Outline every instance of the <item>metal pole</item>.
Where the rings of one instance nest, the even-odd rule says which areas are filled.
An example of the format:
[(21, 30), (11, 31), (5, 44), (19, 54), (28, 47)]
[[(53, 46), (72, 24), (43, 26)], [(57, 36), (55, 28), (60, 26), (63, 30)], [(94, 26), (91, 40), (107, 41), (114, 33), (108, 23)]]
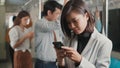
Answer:
[(102, 20), (105, 33), (105, 34), (108, 38), (108, 0), (103, 0), (103, 7)]
[(38, 9), (39, 13), (39, 19), (41, 19), (41, 6), (42, 2), (43, 1), (39, 0), (39, 11)]

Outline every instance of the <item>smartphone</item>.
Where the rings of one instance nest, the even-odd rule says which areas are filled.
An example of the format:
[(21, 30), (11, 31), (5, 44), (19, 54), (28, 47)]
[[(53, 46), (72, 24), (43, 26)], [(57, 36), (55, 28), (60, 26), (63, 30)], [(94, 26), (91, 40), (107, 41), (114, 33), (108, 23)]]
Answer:
[(62, 42), (53, 42), (53, 43), (55, 47), (55, 48), (60, 49), (62, 49), (61, 46), (64, 46)]

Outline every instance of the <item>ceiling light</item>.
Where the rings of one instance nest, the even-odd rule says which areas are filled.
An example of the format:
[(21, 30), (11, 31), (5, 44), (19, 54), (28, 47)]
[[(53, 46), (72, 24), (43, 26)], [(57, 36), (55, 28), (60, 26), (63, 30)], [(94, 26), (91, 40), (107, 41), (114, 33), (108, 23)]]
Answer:
[(5, 0), (0, 0), (0, 5), (4, 5), (5, 4)]

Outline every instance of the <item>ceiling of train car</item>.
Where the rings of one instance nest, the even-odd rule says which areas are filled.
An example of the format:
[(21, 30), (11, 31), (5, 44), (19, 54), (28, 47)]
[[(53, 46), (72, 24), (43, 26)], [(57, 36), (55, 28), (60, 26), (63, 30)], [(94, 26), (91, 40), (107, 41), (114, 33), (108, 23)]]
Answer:
[(109, 0), (109, 4), (111, 8), (113, 6), (116, 8), (120, 8), (120, 0)]
[(6, 12), (17, 12), (18, 11), (27, 5), (29, 5), (29, 7), (33, 4), (38, 3), (39, 0), (5, 0), (6, 10)]
[(5, 0), (6, 13), (7, 12), (15, 12), (19, 10), (17, 9), (21, 9), (21, 5), (22, 7), (25, 3), (29, 1), (30, 0)]
[[(22, 8), (20, 7), (23, 6), (29, 2), (31, 1), (32, 2), (37, 2), (40, 0), (0, 0), (1, 1), (5, 1), (6, 9), (6, 11), (10, 12), (11, 11), (15, 11)], [(95, 6), (102, 7), (103, 3), (103, 1), (106, 1), (104, 0), (85, 0), (87, 4), (91, 7), (97, 7)], [(109, 4), (109, 8), (113, 8), (111, 9), (116, 8), (120, 8), (120, 0), (108, 0)]]
[(6, 0), (6, 4), (9, 5), (23, 5), (30, 0)]
[[(87, 4), (88, 4), (90, 8), (95, 7), (103, 7), (103, 1), (106, 1), (104, 0), (85, 0)], [(120, 0), (108, 0), (108, 7), (109, 9), (113, 9), (120, 8)]]

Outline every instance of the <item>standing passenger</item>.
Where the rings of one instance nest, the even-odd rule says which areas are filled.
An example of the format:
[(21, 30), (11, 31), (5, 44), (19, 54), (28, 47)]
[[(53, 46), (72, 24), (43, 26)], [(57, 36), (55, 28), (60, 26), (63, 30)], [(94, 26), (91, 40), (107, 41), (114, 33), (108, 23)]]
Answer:
[(87, 7), (84, 2), (85, 1), (79, 0), (71, 0), (67, 2), (67, 3), (64, 7), (61, 16), (61, 24), (62, 30), (64, 34), (66, 37), (63, 44), (66, 46), (62, 46), (62, 49), (56, 49), (57, 56), (57, 60), (59, 68), (109, 68), (110, 63), (110, 59), (112, 47), (112, 42), (106, 37), (98, 32), (94, 27), (95, 27), (94, 25), (95, 23), (93, 18), (94, 18), (89, 11)]
[(54, 40), (55, 42), (55, 37), (58, 37), (56, 36), (55, 35), (55, 30), (59, 30), (60, 28), (60, 24), (58, 20), (57, 20), (61, 13), (62, 5), (61, 5), (55, 1), (47, 1), (46, 3), (45, 1), (43, 13), (43, 17), (42, 19), (37, 21), (35, 25), (35, 46), (36, 44), (35, 49), (36, 57), (35, 68), (57, 68), (56, 63), (56, 53), (54, 49), (54, 47), (52, 43)]
[[(12, 64), (12, 68), (14, 68), (14, 50), (10, 45), (9, 33), (10, 29), (14, 26), (12, 26), (12, 27), (7, 29), (6, 36), (6, 42), (8, 49), (8, 53), (10, 54), (8, 54), (10, 58)], [(13, 21), (13, 25), (14, 25), (14, 22), (16, 18), (16, 16), (13, 16), (12, 21)]]
[(26, 26), (29, 21), (30, 17), (29, 13), (25, 11), (20, 11), (15, 20), (15, 24), (13, 28), (10, 30), (9, 34), (10, 40), (10, 44), (14, 50), (14, 68), (33, 68), (32, 57), (30, 51), (30, 47), (29, 49), (30, 45), (30, 41), (33, 37), (33, 32), (30, 31), (26, 29)]
[(98, 32), (102, 33), (102, 23), (100, 19), (100, 13), (97, 7), (96, 6), (95, 15), (95, 26), (98, 31)]

